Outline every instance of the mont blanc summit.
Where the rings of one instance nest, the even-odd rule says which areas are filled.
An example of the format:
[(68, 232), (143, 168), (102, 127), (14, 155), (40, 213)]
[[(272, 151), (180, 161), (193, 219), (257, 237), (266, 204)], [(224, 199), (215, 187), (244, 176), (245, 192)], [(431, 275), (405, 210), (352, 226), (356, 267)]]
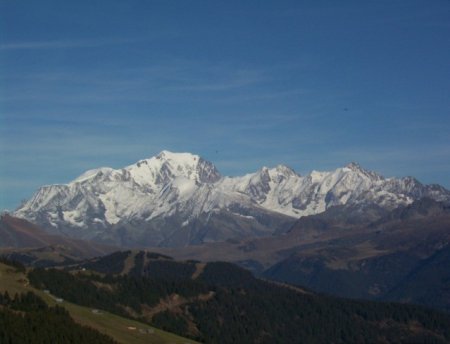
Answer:
[(157, 155), (120, 169), (104, 167), (87, 171), (70, 183), (42, 186), (31, 198), (15, 211), (14, 215), (34, 222), (51, 232), (116, 244), (141, 246), (146, 245), (179, 246), (255, 236), (262, 236), (284, 231), (299, 217), (320, 213), (333, 206), (344, 205), (375, 205), (385, 209), (393, 209), (424, 197), (429, 197), (439, 201), (450, 199), (450, 192), (439, 185), (424, 185), (413, 178), (385, 178), (354, 163), (330, 172), (313, 171), (302, 177), (289, 167), (281, 165), (271, 168), (264, 167), (256, 172), (236, 177), (223, 177), (212, 163), (195, 154), (163, 151)]

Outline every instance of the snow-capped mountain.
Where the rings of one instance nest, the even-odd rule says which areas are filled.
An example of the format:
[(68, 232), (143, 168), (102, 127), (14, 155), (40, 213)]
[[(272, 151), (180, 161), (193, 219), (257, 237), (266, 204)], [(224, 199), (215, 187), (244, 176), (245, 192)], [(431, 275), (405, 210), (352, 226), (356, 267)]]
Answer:
[(121, 169), (103, 168), (88, 171), (68, 184), (43, 186), (32, 197), (13, 214), (35, 222), (52, 232), (61, 232), (68, 235), (127, 245), (181, 245), (265, 235), (286, 230), (293, 221), (302, 216), (320, 213), (335, 205), (372, 204), (388, 209), (408, 204), (425, 196), (438, 200), (450, 200), (450, 191), (436, 185), (426, 186), (411, 178), (385, 178), (373, 172), (368, 171), (353, 163), (330, 172), (313, 172), (303, 177), (288, 167), (281, 165), (274, 168), (264, 167), (258, 171), (241, 177), (222, 177), (214, 165), (198, 156), (188, 153), (175, 153), (164, 151), (154, 157), (143, 160)]

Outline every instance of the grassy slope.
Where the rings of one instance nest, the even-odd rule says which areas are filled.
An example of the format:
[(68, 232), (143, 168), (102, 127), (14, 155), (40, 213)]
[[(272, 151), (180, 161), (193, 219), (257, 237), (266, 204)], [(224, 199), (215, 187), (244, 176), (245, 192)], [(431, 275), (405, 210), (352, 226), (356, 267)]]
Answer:
[[(196, 343), (194, 341), (180, 337), (170, 333), (153, 328), (155, 332), (144, 334), (139, 332), (138, 329), (148, 329), (152, 328), (148, 325), (128, 319), (106, 312), (101, 311), (101, 314), (94, 314), (90, 308), (79, 306), (65, 301), (57, 305), (63, 306), (69, 311), (72, 317), (76, 322), (93, 328), (110, 336), (120, 343), (132, 343), (141, 344), (139, 343), (171, 344)], [(57, 304), (55, 300), (52, 296), (34, 288), (29, 285), (25, 274), (16, 272), (9, 266), (0, 263), (0, 292), (7, 290), (11, 297), (16, 293), (32, 291), (43, 299), (51, 306)], [(129, 330), (128, 327), (135, 327), (137, 330)]]

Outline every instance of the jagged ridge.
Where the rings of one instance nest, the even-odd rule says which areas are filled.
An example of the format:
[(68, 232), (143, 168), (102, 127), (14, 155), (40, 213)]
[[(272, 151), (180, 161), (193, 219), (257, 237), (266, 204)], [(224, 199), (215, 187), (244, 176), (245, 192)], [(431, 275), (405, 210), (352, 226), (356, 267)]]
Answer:
[[(73, 235), (73, 228), (79, 228), (82, 237), (96, 238), (100, 236), (105, 240), (105, 229), (115, 229), (108, 235), (115, 244), (118, 231), (126, 227), (127, 237), (121, 239), (122, 245), (139, 239), (130, 235), (129, 225), (146, 223), (139, 236), (145, 231), (148, 238), (145, 244), (181, 245), (249, 236), (267, 235), (285, 228), (289, 221), (307, 215), (320, 213), (335, 205), (354, 204), (375, 204), (389, 210), (427, 196), (439, 201), (450, 199), (450, 192), (442, 187), (434, 185), (423, 185), (414, 178), (385, 178), (354, 163), (330, 172), (314, 171), (303, 177), (290, 168), (282, 165), (272, 168), (264, 167), (257, 172), (238, 177), (222, 177), (214, 165), (198, 156), (188, 153), (175, 153), (163, 151), (157, 156), (143, 160), (121, 169), (103, 168), (88, 171), (68, 184), (44, 186), (27, 202), (13, 214), (28, 219), (52, 230)], [(216, 225), (221, 227), (218, 233), (215, 229)]]

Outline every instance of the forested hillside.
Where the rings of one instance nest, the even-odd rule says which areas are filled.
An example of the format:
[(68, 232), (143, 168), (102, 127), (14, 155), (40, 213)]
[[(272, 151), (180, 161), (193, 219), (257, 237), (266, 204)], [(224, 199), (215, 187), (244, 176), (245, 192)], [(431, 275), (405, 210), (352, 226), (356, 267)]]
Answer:
[(28, 269), (19, 263), (12, 262), (0, 257), (0, 343), (22, 344), (49, 343), (92, 343), (115, 342), (123, 344), (145, 344), (149, 343), (160, 344), (181, 344), (194, 343), (194, 341), (163, 331), (144, 323), (100, 309), (85, 307), (68, 301), (53, 294), (48, 290), (40, 290), (31, 286), (26, 275)]
[(36, 287), (49, 289), (51, 293), (78, 304), (107, 310), (144, 321), (167, 330), (207, 343), (331, 343), (376, 343), (381, 342), (418, 343), (450, 343), (450, 315), (415, 306), (398, 304), (348, 300), (315, 294), (305, 290), (256, 279), (247, 271), (229, 263), (203, 263), (192, 261), (178, 262), (167, 257), (145, 252), (127, 251), (92, 261), (64, 271), (53, 269), (35, 269), (29, 273), (30, 282)]
[(7, 293), (0, 296), (0, 343), (37, 343), (72, 343), (76, 344), (81, 343), (90, 343), (95, 344), (106, 343), (110, 344), (115, 343), (115, 341), (93, 329), (76, 324), (65, 309), (57, 306), (53, 307), (48, 307), (44, 301), (32, 293), (16, 295), (12, 298)]

